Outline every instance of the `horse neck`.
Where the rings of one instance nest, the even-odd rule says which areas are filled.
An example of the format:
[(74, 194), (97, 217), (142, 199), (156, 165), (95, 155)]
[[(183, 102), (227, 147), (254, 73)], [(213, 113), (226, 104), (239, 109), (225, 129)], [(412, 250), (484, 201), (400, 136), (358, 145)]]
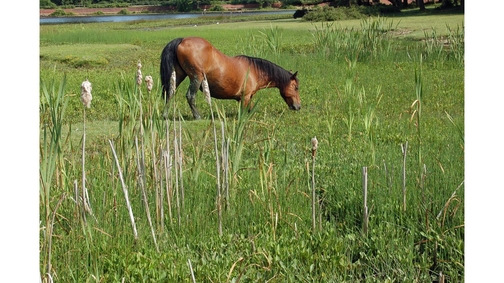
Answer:
[(277, 88), (280, 90), (283, 86), (285, 83), (282, 82), (279, 78), (272, 76), (269, 74), (265, 72), (262, 72), (260, 81), (258, 84), (260, 89), (269, 88)]
[(275, 64), (267, 60), (263, 59), (245, 56), (240, 56), (247, 59), (250, 66), (254, 66), (256, 73), (258, 74), (257, 83), (259, 89), (268, 88), (276, 88), (281, 89), (285, 84), (284, 78), (282, 79), (284, 72), (289, 72)]

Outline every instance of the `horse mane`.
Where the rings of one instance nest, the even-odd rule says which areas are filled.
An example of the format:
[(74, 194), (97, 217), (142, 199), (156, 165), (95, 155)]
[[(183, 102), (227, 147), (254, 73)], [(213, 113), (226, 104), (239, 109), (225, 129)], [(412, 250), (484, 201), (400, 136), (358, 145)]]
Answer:
[(244, 55), (240, 55), (235, 57), (237, 57), (246, 59), (253, 67), (267, 75), (271, 81), (274, 81), (278, 87), (283, 87), (289, 84), (292, 77), (292, 73), (279, 66), (274, 63), (264, 59)]

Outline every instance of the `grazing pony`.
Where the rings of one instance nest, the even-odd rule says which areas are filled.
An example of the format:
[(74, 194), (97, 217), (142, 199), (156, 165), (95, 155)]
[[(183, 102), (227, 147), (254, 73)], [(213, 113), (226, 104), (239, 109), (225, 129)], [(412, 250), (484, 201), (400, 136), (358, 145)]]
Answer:
[(166, 45), (161, 54), (160, 72), (162, 85), (162, 93), (167, 103), (175, 92), (176, 87), (188, 76), (190, 80), (190, 85), (186, 94), (187, 100), (195, 119), (201, 118), (195, 106), (195, 98), (197, 91), (201, 88), (202, 82), (206, 76), (211, 96), (220, 99), (234, 99), (239, 101), (243, 98), (244, 105), (248, 105), (253, 95), (260, 89), (274, 87), (278, 88), (283, 99), (292, 110), (299, 110), (301, 106), (298, 88), (297, 72), (292, 73), (273, 63), (264, 59), (256, 58), (242, 55), (234, 57), (230, 57), (224, 54), (211, 45), (207, 40), (197, 37), (176, 38)]

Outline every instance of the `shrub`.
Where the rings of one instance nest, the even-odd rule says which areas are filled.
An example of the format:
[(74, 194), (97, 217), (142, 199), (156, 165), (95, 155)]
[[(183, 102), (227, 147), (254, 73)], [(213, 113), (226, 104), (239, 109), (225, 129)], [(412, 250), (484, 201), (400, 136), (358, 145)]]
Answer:
[(367, 7), (338, 7), (336, 8), (328, 6), (318, 7), (306, 14), (302, 19), (309, 21), (331, 21), (351, 19), (357, 19), (365, 17), (370, 15), (377, 14), (374, 9), (367, 9)]
[(75, 15), (74, 13), (70, 12), (65, 12), (62, 8), (58, 8), (57, 10), (56, 8), (56, 11), (49, 15), (52, 16), (56, 17), (67, 16), (71, 16)]
[(213, 11), (225, 11), (225, 9), (220, 5), (215, 5), (213, 6), (208, 10)]
[(128, 15), (132, 13), (130, 11), (126, 9), (123, 9), (117, 13), (120, 15)]

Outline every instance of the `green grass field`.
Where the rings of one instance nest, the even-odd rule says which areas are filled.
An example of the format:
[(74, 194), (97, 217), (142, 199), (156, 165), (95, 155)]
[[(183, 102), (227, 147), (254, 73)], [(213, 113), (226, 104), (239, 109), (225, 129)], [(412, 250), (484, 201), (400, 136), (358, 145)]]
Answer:
[[(327, 23), (312, 23), (286, 18), (238, 22), (191, 22), (147, 21), (124, 23), (40, 25), (40, 274), (44, 281), (75, 282), (430, 282), (442, 277), (451, 282), (464, 282), (464, 15), (421, 15), (385, 17)], [(201, 35), (227, 55), (245, 54), (267, 59), (289, 70), (298, 71), (302, 109), (290, 112), (276, 89), (261, 90), (253, 97), (256, 107), (252, 112), (243, 111), (235, 101), (213, 100), (210, 107), (200, 92), (196, 102), (203, 119), (194, 121), (185, 98), (188, 82), (182, 83), (168, 109), (168, 119), (162, 119), (164, 104), (160, 96), (159, 59), (162, 49), (172, 38)], [(80, 100), (80, 86), (87, 78), (92, 84), (93, 105), (85, 110)], [(155, 83), (151, 93), (134, 83), (139, 60), (143, 76), (151, 75)], [(367, 171), (367, 203), (363, 203), (364, 166)], [(312, 156), (311, 138), (319, 140), (315, 160)], [(364, 218), (364, 204), (369, 214)]]

